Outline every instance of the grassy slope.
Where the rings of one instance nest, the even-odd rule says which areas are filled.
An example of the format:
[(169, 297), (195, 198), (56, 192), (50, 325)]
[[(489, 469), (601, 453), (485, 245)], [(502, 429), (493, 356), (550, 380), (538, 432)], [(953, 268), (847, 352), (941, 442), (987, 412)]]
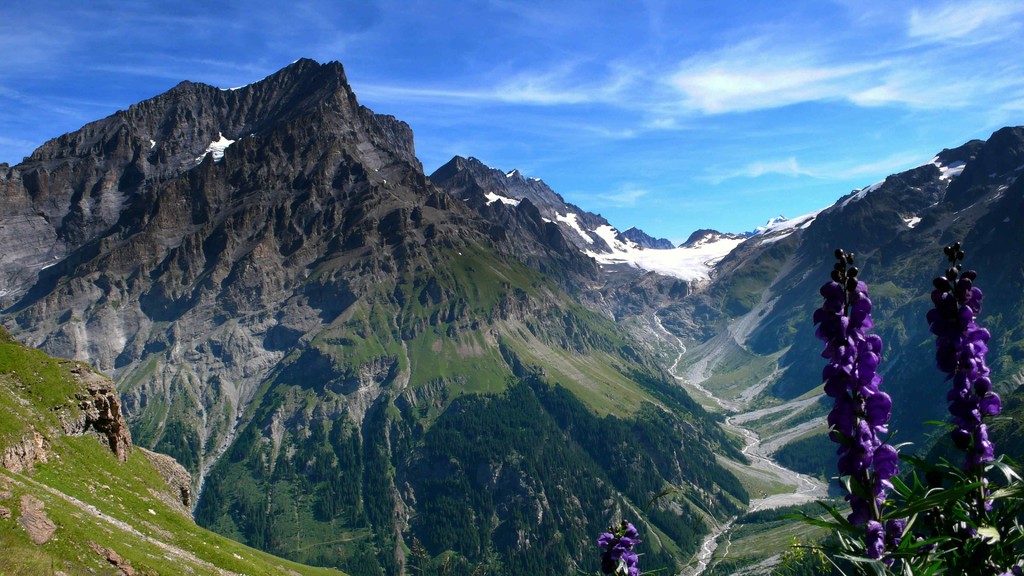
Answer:
[[(341, 574), (334, 570), (306, 566), (276, 558), (200, 528), (183, 511), (165, 502), (170, 489), (143, 453), (135, 449), (123, 464), (94, 436), (64, 437), (59, 431), (58, 413), (73, 414), (76, 409), (75, 393), (80, 390), (71, 371), (77, 364), (51, 358), (40, 352), (24, 348), (0, 332), (0, 451), (35, 430), (48, 440), (52, 457), (27, 473), (16, 473), (0, 468), (0, 505), (12, 512), (11, 518), (0, 521), (0, 575), (51, 574), (57, 569), (69, 574), (115, 574), (120, 572), (91, 546), (114, 550), (140, 574), (295, 574), (318, 575)], [(58, 526), (54, 537), (42, 545), (33, 544), (18, 521), (21, 509), (20, 498), (27, 493), (44, 502), (46, 515)]]

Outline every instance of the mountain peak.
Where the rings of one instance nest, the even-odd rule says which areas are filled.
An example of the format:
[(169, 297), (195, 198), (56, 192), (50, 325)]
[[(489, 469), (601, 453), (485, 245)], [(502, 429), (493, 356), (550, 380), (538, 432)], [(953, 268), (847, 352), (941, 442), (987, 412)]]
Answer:
[(631, 227), (620, 234), (621, 236), (635, 243), (642, 248), (659, 249), (673, 249), (675, 247), (670, 240), (663, 238), (654, 238), (639, 228)]
[[(709, 244), (721, 239), (739, 239), (745, 236), (729, 233), (723, 233), (713, 229), (697, 229), (679, 246), (682, 247), (690, 248)], [(780, 216), (783, 221), (786, 219)], [(776, 219), (772, 219), (774, 222)]]
[(163, 165), (162, 171), (191, 169), (200, 163), (211, 143), (223, 137), (237, 141), (251, 136), (264, 137), (274, 132), (291, 131), (295, 141), (323, 140), (348, 140), (365, 132), (373, 148), (386, 153), (369, 152), (376, 157), (371, 163), (374, 170), (389, 162), (385, 157), (391, 155), (420, 169), (409, 126), (389, 116), (375, 114), (359, 104), (347, 81), (343, 66), (338, 62), (319, 63), (309, 59), (302, 59), (254, 83), (234, 88), (221, 88), (186, 80), (164, 93), (90, 124), (78, 131), (50, 141), (34, 152), (30, 160), (39, 161), (84, 157), (102, 153), (109, 156), (114, 150), (126, 162), (135, 162), (143, 172), (145, 164)]
[(342, 64), (337, 61), (332, 61), (322, 64), (314, 60), (306, 58), (302, 58), (254, 84), (258, 84), (268, 81), (292, 80), (305, 83), (310, 81), (339, 86), (344, 86), (348, 90), (348, 81)]

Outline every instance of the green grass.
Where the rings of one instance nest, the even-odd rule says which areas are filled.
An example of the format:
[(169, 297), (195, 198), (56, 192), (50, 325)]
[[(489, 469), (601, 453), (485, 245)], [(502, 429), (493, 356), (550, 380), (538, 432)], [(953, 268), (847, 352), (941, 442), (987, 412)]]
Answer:
[(189, 516), (165, 503), (157, 494), (171, 491), (143, 454), (136, 449), (126, 463), (121, 463), (93, 436), (55, 438), (52, 445), (61, 456), (60, 460), (40, 465), (30, 474), (15, 474), (1, 470), (11, 488), (12, 498), (1, 504), (16, 510), (21, 494), (29, 493), (44, 502), (46, 515), (58, 526), (54, 538), (41, 546), (35, 546), (15, 522), (0, 523), (0, 545), (6, 551), (0, 569), (2, 574), (52, 574), (51, 565), (73, 574), (96, 570), (101, 574), (112, 573), (112, 566), (92, 550), (91, 543), (115, 551), (130, 562), (135, 569), (150, 574), (215, 574), (219, 568), (239, 573), (272, 575), (293, 573), (315, 575), (341, 574), (334, 570), (308, 567), (282, 560), (207, 531), (195, 525)]
[(521, 323), (510, 321), (501, 323), (499, 330), (503, 333), (502, 343), (518, 356), (524, 364), (543, 367), (546, 381), (559, 384), (570, 390), (599, 416), (611, 414), (622, 418), (636, 413), (644, 402), (660, 403), (617, 368), (621, 361), (614, 356), (602, 351), (592, 351), (588, 354), (579, 354), (545, 342), (533, 334)]
[(509, 373), (497, 345), (480, 331), (470, 331), (446, 334), (443, 327), (434, 327), (419, 334), (408, 343), (409, 356), (413, 359), (409, 384), (415, 388), (443, 378), (453, 383), (453, 392), (486, 393), (497, 393), (505, 388)]
[[(700, 385), (719, 398), (726, 400), (735, 400), (742, 394), (771, 376), (777, 368), (777, 362), (782, 352), (766, 356), (756, 354), (738, 345), (730, 338), (716, 338), (693, 348), (686, 353), (680, 363), (678, 373), (682, 374), (702, 361), (708, 360), (709, 366), (705, 369), (710, 371)], [(756, 407), (764, 401), (755, 396), (750, 407)], [(716, 404), (708, 404), (717, 411), (722, 409)]]
[(15, 342), (3, 331), (0, 335), (0, 446), (19, 440), (29, 431), (29, 421), (38, 429), (58, 427), (60, 423), (56, 415), (59, 409), (69, 410), (77, 404), (75, 393), (80, 391), (71, 370), (75, 368), (92, 370), (84, 365), (68, 361), (51, 358), (41, 351), (29, 349)]
[(772, 476), (732, 460), (719, 457), (717, 462), (734, 474), (748, 493), (753, 496), (764, 494), (771, 495), (793, 492), (793, 486), (775, 480)]
[[(757, 432), (764, 440), (816, 418), (824, 416), (828, 413), (829, 408), (819, 402), (814, 402), (795, 411), (782, 411), (766, 415), (762, 418), (746, 422), (744, 426)], [(817, 428), (815, 433), (822, 433)]]

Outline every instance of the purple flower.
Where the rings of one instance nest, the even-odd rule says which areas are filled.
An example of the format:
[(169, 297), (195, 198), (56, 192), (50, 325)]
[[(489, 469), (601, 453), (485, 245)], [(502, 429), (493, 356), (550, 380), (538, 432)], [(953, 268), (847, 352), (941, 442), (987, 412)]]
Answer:
[(878, 559), (882, 557), (885, 549), (885, 532), (883, 526), (879, 521), (871, 520), (867, 522), (866, 530), (865, 545), (867, 556), (873, 559)]
[(859, 271), (853, 266), (854, 256), (837, 249), (837, 262), (831, 274), (832, 280), (821, 287), (820, 293), (825, 301), (812, 317), (817, 325), (816, 336), (825, 343), (821, 356), (829, 360), (822, 372), (825, 393), (835, 401), (827, 420), (830, 427), (830, 438), (838, 444), (838, 472), (859, 487), (845, 496), (852, 509), (847, 519), (853, 524), (865, 526), (865, 544), (868, 556), (881, 559), (885, 552), (887, 527), (881, 523), (881, 507), (892, 484), (889, 480), (898, 473), (898, 455), (895, 449), (882, 441), (880, 435), (888, 433), (888, 423), (892, 408), (891, 397), (879, 389), (883, 379), (876, 373), (881, 359), (882, 340), (876, 335), (866, 333), (874, 326), (871, 316), (872, 305), (866, 284), (857, 278)]
[(618, 528), (610, 528), (608, 532), (601, 534), (597, 541), (599, 547), (603, 550), (601, 568), (602, 574), (613, 574), (619, 576), (639, 576), (638, 555), (632, 550), (635, 545), (641, 543), (638, 532), (632, 524), (623, 520)]
[(936, 366), (946, 374), (951, 387), (947, 394), (948, 407), (954, 427), (950, 435), (955, 447), (966, 452), (963, 464), (964, 470), (977, 471), (986, 463), (994, 460), (994, 447), (988, 438), (984, 417), (998, 415), (1001, 409), (1001, 399), (993, 390), (985, 360), (990, 333), (976, 324), (975, 317), (980, 314), (983, 294), (974, 284), (978, 274), (972, 270), (961, 274), (961, 265), (957, 262), (965, 257), (960, 244), (956, 243), (943, 249), (951, 265), (944, 275), (935, 279), (932, 300), (934, 307), (927, 314), (931, 332), (936, 336)]
[(886, 522), (885, 527), (885, 531), (886, 547), (891, 550), (898, 548), (902, 540), (904, 531), (907, 523), (906, 519), (891, 519)]

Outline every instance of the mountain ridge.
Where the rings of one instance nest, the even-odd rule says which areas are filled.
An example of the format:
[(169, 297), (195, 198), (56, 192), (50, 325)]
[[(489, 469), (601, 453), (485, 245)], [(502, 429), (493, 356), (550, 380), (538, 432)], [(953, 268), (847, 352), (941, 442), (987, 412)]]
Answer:
[[(232, 92), (189, 83), (48, 144), (34, 159), (9, 169), (0, 183), (0, 195), (17, 200), (3, 240), (33, 231), (41, 240), (5, 258), (4, 323), (28, 342), (60, 355), (88, 360), (116, 377), (133, 430), (144, 445), (169, 453), (195, 475), (196, 518), (223, 534), (298, 561), (339, 566), (354, 574), (402, 573), (416, 540), (426, 543), (433, 563), (448, 557), (444, 542), (479, 542), (456, 551), (460, 571), (500, 562), (567, 570), (590, 563), (589, 533), (672, 483), (683, 488), (677, 497), (642, 516), (651, 530), (664, 535), (647, 552), (669, 566), (681, 562), (706, 526), (700, 518), (708, 511), (722, 518), (747, 500), (746, 490), (712, 457), (716, 450), (743, 459), (735, 445), (608, 316), (582, 304), (601, 295), (592, 288), (598, 270), (531, 201), (491, 206), (486, 216), (423, 175), (407, 125), (359, 106), (338, 65), (300, 61), (280, 73)], [(479, 419), (515, 422), (524, 416), (544, 424), (547, 443), (511, 454), (482, 455), (470, 445), (434, 441), (447, 427), (470, 430)], [(599, 480), (585, 501), (560, 514), (560, 484), (570, 481), (569, 460)], [(448, 462), (460, 470), (493, 470), (497, 485), (474, 472), (451, 484), (418, 472)], [(622, 462), (591, 443), (598, 429), (619, 434)], [(514, 425), (501, 434), (512, 445), (525, 439)], [(542, 534), (563, 543), (553, 548), (535, 548)], [(479, 513), (456, 504), (472, 497), (481, 499)], [(452, 539), (427, 538), (445, 525)], [(273, 107), (285, 101), (302, 105), (286, 112)], [(534, 506), (549, 512), (530, 521)], [(647, 453), (629, 455), (642, 442)]]

